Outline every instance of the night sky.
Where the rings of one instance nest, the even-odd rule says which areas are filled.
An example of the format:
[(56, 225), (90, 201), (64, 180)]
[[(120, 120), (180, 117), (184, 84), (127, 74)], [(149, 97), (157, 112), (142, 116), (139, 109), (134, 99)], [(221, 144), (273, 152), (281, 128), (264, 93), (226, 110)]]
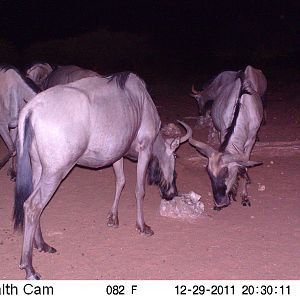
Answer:
[(299, 1), (274, 0), (246, 1), (215, 1), (211, 0), (185, 1), (169, 1), (165, 0), (157, 1), (118, 1), (114, 0), (102, 1), (68, 1), (0, 0), (0, 38), (11, 42), (21, 50), (34, 42), (74, 36), (83, 33), (105, 29), (115, 32), (123, 31), (147, 35), (151, 40), (153, 44), (164, 49), (169, 49), (183, 53), (209, 52), (213, 48), (229, 49), (233, 46), (238, 47), (243, 51), (252, 51), (257, 45), (286, 48), (284, 52), (299, 53), (300, 49), (300, 18)]

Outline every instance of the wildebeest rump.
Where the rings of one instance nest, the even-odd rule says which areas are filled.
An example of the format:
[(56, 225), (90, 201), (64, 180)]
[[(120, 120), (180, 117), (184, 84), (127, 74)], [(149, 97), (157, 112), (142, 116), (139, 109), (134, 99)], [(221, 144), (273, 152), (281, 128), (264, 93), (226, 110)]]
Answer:
[(137, 202), (137, 230), (146, 235), (152, 235), (153, 231), (145, 224), (143, 210), (144, 187), (146, 174), (148, 169), (150, 183), (158, 184), (162, 198), (171, 199), (177, 194), (174, 151), (179, 147), (180, 143), (186, 141), (191, 135), (190, 131), (183, 137), (164, 139), (160, 132), (161, 122), (155, 106), (142, 80), (132, 73), (121, 73), (108, 78), (94, 77), (82, 79), (71, 84), (55, 86), (39, 94), (22, 110), (19, 120), (19, 132), (18, 171), (16, 183), (16, 192), (14, 213), (15, 227), (22, 226), (24, 218), (24, 240), (20, 267), (26, 271), (26, 278), (33, 279), (39, 278), (32, 265), (32, 249), (34, 244), (40, 251), (55, 252), (54, 248), (46, 244), (42, 236), (40, 225), (40, 215), (62, 180), (76, 164), (87, 167), (97, 168), (113, 164), (116, 180), (116, 189), (114, 202), (108, 217), (108, 226), (118, 227), (118, 206), (120, 195), (125, 183), (125, 178), (123, 170), (123, 157), (128, 157), (137, 160), (137, 180), (135, 193)]

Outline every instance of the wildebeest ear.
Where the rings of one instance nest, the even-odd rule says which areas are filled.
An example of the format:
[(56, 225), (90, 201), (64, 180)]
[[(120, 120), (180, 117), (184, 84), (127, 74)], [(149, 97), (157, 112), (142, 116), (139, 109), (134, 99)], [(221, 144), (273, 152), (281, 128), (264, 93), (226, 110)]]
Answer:
[(201, 96), (200, 92), (199, 94), (194, 94), (190, 93), (189, 95), (192, 97), (198, 102), (200, 101)]
[(217, 151), (208, 145), (204, 143), (197, 141), (192, 138), (190, 138), (189, 141), (189, 143), (193, 146), (203, 155), (208, 158), (210, 158), (213, 154), (217, 152)]
[(260, 161), (236, 161), (236, 163), (240, 166), (247, 168), (258, 166), (264, 163)]
[(166, 151), (168, 155), (169, 155), (173, 154), (175, 150), (179, 147), (180, 143), (180, 137), (176, 137), (178, 138), (169, 138), (165, 139)]

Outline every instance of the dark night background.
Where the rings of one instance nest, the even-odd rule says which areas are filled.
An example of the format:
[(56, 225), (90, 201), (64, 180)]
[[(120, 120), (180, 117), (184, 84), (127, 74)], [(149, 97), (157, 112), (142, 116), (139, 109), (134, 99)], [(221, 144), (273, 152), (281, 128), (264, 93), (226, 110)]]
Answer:
[(23, 65), (32, 61), (42, 60), (62, 64), (76, 64), (102, 71), (128, 69), (143, 72), (147, 69), (188, 71), (196, 70), (202, 66), (215, 66), (215, 68), (235, 68), (247, 64), (254, 64), (260, 67), (277, 66), (295, 66), (299, 63), (300, 45), (300, 32), (299, 1), (225, 1), (199, 1), (141, 1), (69, 1), (0, 0), (0, 7), (0, 61)]
[[(21, 69), (30, 63), (40, 61), (62, 65), (72, 64), (97, 71), (102, 75), (128, 70), (136, 73), (145, 81), (163, 125), (181, 119), (192, 128), (194, 138), (216, 148), (218, 135), (210, 118), (200, 118), (197, 102), (190, 96), (192, 84), (199, 90), (215, 75), (224, 70), (241, 70), (249, 64), (262, 70), (268, 81), (267, 93), (264, 98), (266, 125), (261, 127), (257, 139), (261, 143), (253, 149), (253, 160), (263, 162), (262, 166), (250, 170), (251, 184), (249, 191), (252, 206), (245, 208), (239, 202), (242, 185), (237, 192), (237, 201), (222, 211), (215, 211), (210, 179), (204, 167), (205, 160), (187, 143), (179, 148), (176, 164), (178, 193), (194, 191), (200, 195), (205, 207), (204, 215), (196, 221), (192, 216), (195, 206), (177, 203), (173, 207), (179, 210), (182, 220), (168, 219), (159, 215), (160, 192), (152, 187), (147, 187), (145, 201), (145, 218), (156, 232), (154, 238), (139, 237), (135, 232), (135, 206), (134, 196), (137, 166), (126, 159), (124, 163), (126, 183), (120, 204), (120, 230), (106, 230), (107, 211), (114, 196), (115, 177), (112, 169), (93, 172), (82, 168), (76, 168), (59, 188), (42, 218), (46, 240), (59, 249), (56, 255), (34, 253), (37, 267), (47, 279), (103, 279), (118, 282), (122, 279), (141, 280), (197, 280), (265, 280), (300, 280), (300, 204), (299, 200), (300, 156), (300, 0), (236, 0), (199, 0), (121, 1), (111, 0), (82, 1), (74, 0), (0, 0), (0, 64), (12, 64)], [(13, 233), (11, 221), (15, 186), (7, 177), (8, 163), (0, 172), (0, 280), (23, 279), (25, 274), (18, 269), (18, 259), (21, 249), (21, 234)], [(235, 122), (246, 124), (236, 135), (252, 135), (245, 129), (253, 120), (247, 118), (245, 113), (239, 118), (238, 112), (242, 107), (244, 99), (235, 109), (229, 132), (234, 132)], [(85, 118), (79, 114), (70, 114), (73, 110), (66, 109), (66, 117), (76, 122)], [(8, 153), (0, 137), (0, 159)], [(110, 97), (104, 92), (105, 101), (113, 101), (118, 93)], [(240, 92), (247, 93), (248, 82)], [(37, 147), (41, 160), (43, 147)], [(75, 130), (66, 139), (72, 141)], [(38, 102), (49, 98), (40, 96)], [(168, 208), (167, 213), (172, 216), (172, 209)], [(59, 122), (52, 132), (59, 129)], [(35, 124), (29, 127), (34, 132)], [(58, 91), (56, 98), (61, 99)], [(97, 96), (91, 96), (94, 102)]]

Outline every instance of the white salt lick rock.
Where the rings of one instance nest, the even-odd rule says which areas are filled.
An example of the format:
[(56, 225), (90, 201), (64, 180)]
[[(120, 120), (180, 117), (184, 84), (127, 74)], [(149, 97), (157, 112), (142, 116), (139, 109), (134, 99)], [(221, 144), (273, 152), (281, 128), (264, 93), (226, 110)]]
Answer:
[(194, 222), (203, 214), (204, 210), (204, 204), (200, 200), (201, 196), (196, 193), (192, 191), (187, 194), (181, 194), (180, 196), (174, 197), (174, 199), (169, 201), (165, 200), (162, 200), (160, 206), (160, 215), (166, 217), (181, 219), (188, 222)]

